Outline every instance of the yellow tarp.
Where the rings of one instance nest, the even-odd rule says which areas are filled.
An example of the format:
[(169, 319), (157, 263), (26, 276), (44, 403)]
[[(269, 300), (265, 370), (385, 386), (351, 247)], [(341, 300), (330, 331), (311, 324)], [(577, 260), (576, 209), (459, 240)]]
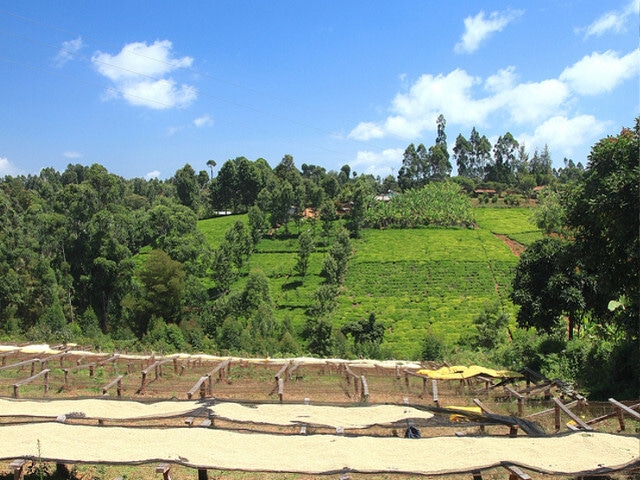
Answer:
[(422, 369), (416, 372), (418, 374), (427, 376), (430, 378), (438, 380), (459, 380), (471, 378), (480, 375), (482, 375), (494, 378), (520, 378), (524, 376), (520, 373), (506, 370), (496, 370), (478, 366), (472, 366), (468, 367), (464, 366), (445, 366), (436, 370)]

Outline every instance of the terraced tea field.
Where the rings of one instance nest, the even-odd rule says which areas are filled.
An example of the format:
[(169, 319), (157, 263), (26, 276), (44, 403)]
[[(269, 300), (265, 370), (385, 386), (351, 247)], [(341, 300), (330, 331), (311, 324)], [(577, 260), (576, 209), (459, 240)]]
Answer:
[[(353, 242), (354, 252), (333, 319), (336, 326), (374, 314), (387, 328), (383, 347), (397, 358), (418, 358), (423, 337), (429, 328), (451, 344), (472, 327), (473, 318), (479, 315), (487, 305), (497, 303), (514, 318), (516, 309), (509, 299), (509, 288), (518, 259), (498, 235), (504, 235), (525, 245), (542, 236), (530, 221), (531, 208), (478, 208), (474, 210), (478, 228), (430, 228), (403, 230), (365, 230), (363, 238)], [(269, 279), (271, 295), (276, 305), (277, 319), (289, 318), (296, 328), (303, 325), (307, 308), (311, 305), (314, 293), (323, 280), (320, 275), (325, 249), (318, 249), (311, 257), (307, 276), (303, 279), (294, 273), (297, 251), (297, 239), (262, 239), (245, 270), (261, 269)], [(246, 221), (246, 216), (201, 221), (199, 225), (214, 249), (224, 237), (224, 229), (230, 228), (236, 218)], [(233, 290), (243, 288), (247, 278), (245, 273), (233, 286)]]

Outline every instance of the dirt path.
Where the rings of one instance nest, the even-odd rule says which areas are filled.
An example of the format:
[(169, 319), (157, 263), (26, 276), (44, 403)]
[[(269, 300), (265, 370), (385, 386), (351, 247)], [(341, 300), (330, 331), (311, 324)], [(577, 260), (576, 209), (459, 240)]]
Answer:
[(518, 257), (522, 254), (526, 247), (518, 242), (505, 235), (494, 234), (495, 236), (506, 244), (514, 255)]

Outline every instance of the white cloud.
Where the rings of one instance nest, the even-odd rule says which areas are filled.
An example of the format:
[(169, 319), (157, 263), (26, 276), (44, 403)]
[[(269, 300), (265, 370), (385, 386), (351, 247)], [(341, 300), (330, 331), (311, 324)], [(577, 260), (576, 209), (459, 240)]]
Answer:
[(493, 12), (485, 19), (485, 14), (482, 10), (474, 17), (470, 16), (464, 19), (465, 30), (460, 41), (455, 45), (454, 49), (455, 53), (471, 53), (478, 49), (481, 43), (493, 33), (501, 31), (511, 22), (523, 14), (523, 11), (519, 10), (515, 11), (508, 10), (503, 12)]
[(497, 94), (490, 102), (495, 110), (502, 108), (508, 113), (514, 122), (519, 123), (536, 122), (558, 112), (563, 104), (569, 97), (570, 91), (564, 83), (556, 79), (550, 79), (539, 82), (522, 83), (511, 87)]
[(519, 136), (519, 141), (525, 143), (528, 150), (532, 151), (536, 148), (541, 149), (546, 143), (556, 157), (561, 156), (571, 157), (578, 148), (595, 143), (607, 130), (609, 126), (606, 122), (602, 122), (591, 115), (580, 115), (570, 119), (565, 116), (553, 116), (538, 126), (532, 135), (524, 134)]
[(81, 153), (73, 151), (65, 151), (62, 155), (66, 158), (74, 159), (81, 158), (84, 156)]
[(585, 33), (585, 38), (592, 36), (601, 36), (610, 31), (614, 33), (621, 33), (626, 31), (626, 20), (633, 15), (637, 15), (640, 9), (640, 0), (632, 0), (622, 9), (609, 11), (597, 18), (594, 22), (584, 29)]
[(369, 174), (383, 178), (389, 175), (396, 176), (398, 170), (401, 165), (404, 149), (386, 149), (381, 152), (363, 151), (359, 151), (355, 160), (350, 162), (351, 168), (359, 173), (357, 174)]
[(207, 114), (205, 114), (193, 120), (193, 124), (198, 128), (200, 128), (213, 125), (213, 119)]
[(596, 52), (591, 55), (585, 56), (573, 65), (564, 69), (559, 78), (570, 85), (573, 90), (582, 95), (595, 95), (611, 91), (619, 84), (630, 78), (636, 78), (640, 72), (640, 49), (637, 49), (620, 58), (617, 53), (609, 50), (601, 54)]
[(156, 170), (150, 172), (145, 175), (145, 179), (149, 180), (153, 178), (158, 178), (160, 175), (160, 171)]
[(76, 38), (76, 39), (68, 41), (64, 41), (61, 48), (54, 59), (55, 64), (59, 67), (61, 67), (75, 56), (81, 49), (84, 45), (81, 37)]
[(172, 80), (161, 79), (156, 81), (148, 81), (128, 82), (120, 87), (120, 93), (130, 104), (138, 106), (144, 106), (155, 109), (180, 108), (190, 105), (197, 97), (197, 93), (196, 89), (188, 85), (183, 84), (179, 86)]
[(0, 176), (5, 177), (3, 176), (10, 175), (16, 175), (19, 173), (19, 169), (12, 164), (6, 157), (0, 157)]
[(92, 62), (99, 73), (111, 80), (115, 86), (107, 90), (104, 98), (109, 99), (121, 96), (131, 104), (156, 109), (178, 108), (190, 105), (197, 97), (197, 91), (194, 87), (184, 84), (180, 85), (171, 78), (163, 78), (169, 73), (181, 68), (189, 68), (193, 62), (193, 58), (187, 56), (180, 58), (173, 58), (172, 43), (167, 40), (157, 40), (149, 46), (144, 42), (137, 42), (126, 45), (118, 54), (112, 55), (107, 53), (97, 52), (92, 56)]
[[(408, 92), (397, 94), (393, 100), (390, 109), (390, 115), (380, 123), (361, 122), (350, 132), (349, 137), (360, 140), (367, 140), (391, 135), (406, 139), (418, 138), (426, 131), (435, 131), (438, 114), (443, 114), (449, 123), (469, 127), (486, 125), (490, 116), (496, 114), (505, 114), (514, 122), (520, 124), (540, 121), (553, 115), (559, 114), (570, 95), (570, 91), (564, 83), (556, 79), (549, 79), (538, 82), (518, 83), (514, 67), (508, 67), (489, 77), (483, 82), (481, 78), (471, 76), (465, 70), (457, 69), (446, 75), (422, 75), (411, 87)], [(484, 91), (489, 93), (483, 96), (480, 86), (484, 86)]]
[(371, 122), (361, 122), (348, 134), (348, 138), (362, 141), (366, 141), (371, 139), (383, 137), (385, 134), (383, 128), (376, 124)]

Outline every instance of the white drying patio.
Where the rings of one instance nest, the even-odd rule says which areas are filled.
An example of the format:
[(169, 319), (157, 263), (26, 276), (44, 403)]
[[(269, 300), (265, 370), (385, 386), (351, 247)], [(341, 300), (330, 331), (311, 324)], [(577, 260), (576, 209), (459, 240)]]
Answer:
[(195, 468), (269, 472), (324, 474), (346, 471), (369, 473), (405, 473), (426, 475), (464, 473), (505, 465), (513, 465), (539, 472), (558, 475), (583, 475), (623, 469), (640, 462), (640, 439), (630, 436), (586, 432), (550, 437), (442, 437), (415, 439), (391, 437), (349, 437), (333, 435), (278, 435), (255, 433), (241, 433), (212, 429), (183, 427), (162, 429), (68, 425), (53, 422), (49, 423), (7, 425), (0, 427), (1, 459), (28, 458), (67, 463), (112, 464), (137, 464), (159, 462), (175, 463)]

